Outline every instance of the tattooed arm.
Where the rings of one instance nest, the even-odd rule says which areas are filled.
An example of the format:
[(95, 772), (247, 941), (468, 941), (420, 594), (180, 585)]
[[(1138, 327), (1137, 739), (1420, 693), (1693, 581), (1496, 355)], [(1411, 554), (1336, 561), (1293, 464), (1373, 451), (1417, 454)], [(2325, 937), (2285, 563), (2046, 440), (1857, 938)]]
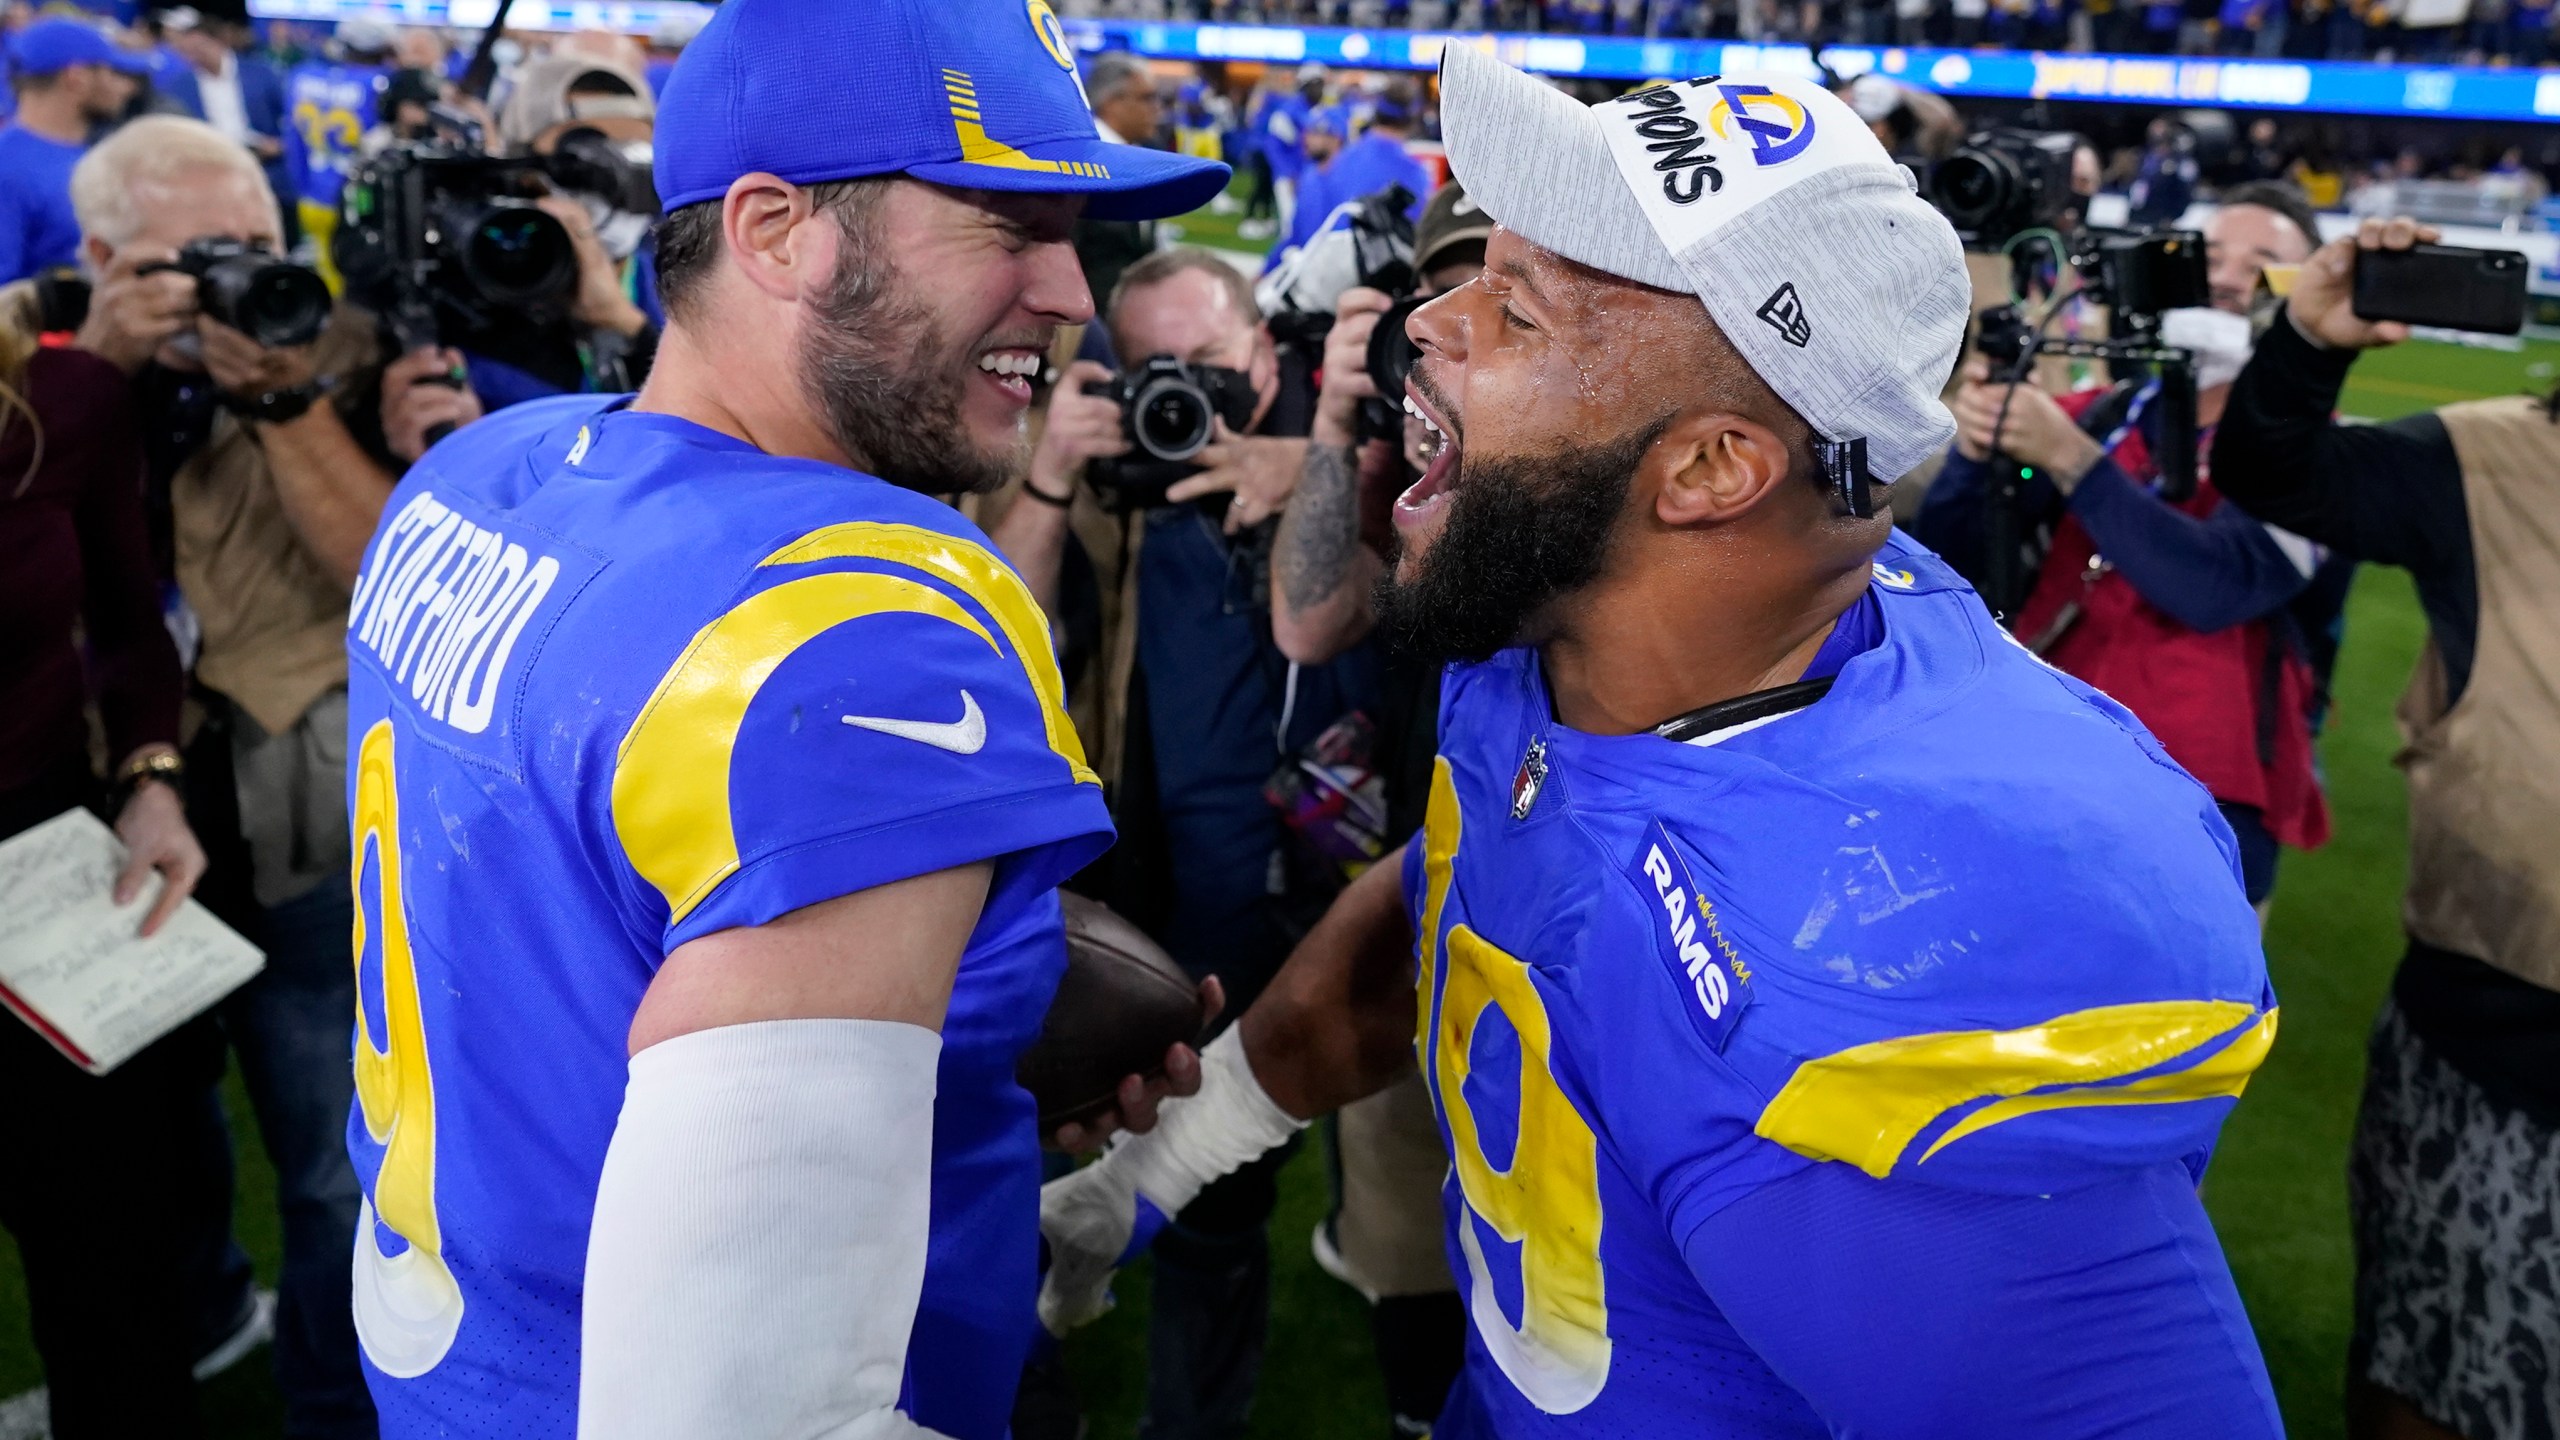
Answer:
[(1272, 621), (1275, 641), (1291, 660), (1304, 664), (1323, 663), (1357, 643), (1371, 626), (1369, 596), (1383, 562), (1361, 542), (1359, 520), (1359, 465), (1356, 445), (1319, 439), (1311, 443), (1292, 502), (1283, 513), (1273, 550)]
[(1390, 300), (1379, 292), (1356, 288), (1340, 297), (1336, 322), (1327, 339), (1320, 399), (1310, 442), (1294, 495), (1281, 517), (1273, 549), (1272, 619), (1274, 639), (1293, 662), (1315, 665), (1334, 658), (1363, 638), (1373, 622), (1368, 599), (1383, 562), (1360, 541), (1360, 449), (1356, 436), (1359, 403), (1377, 392), (1365, 369), (1368, 337)]

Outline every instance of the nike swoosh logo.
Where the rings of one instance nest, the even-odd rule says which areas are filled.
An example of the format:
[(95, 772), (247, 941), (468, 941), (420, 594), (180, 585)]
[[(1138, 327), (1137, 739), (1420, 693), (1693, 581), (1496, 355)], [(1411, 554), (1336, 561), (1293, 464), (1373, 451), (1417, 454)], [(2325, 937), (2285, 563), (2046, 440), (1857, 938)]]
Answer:
[(955, 722), (937, 722), (852, 715), (840, 717), (844, 724), (916, 741), (960, 755), (971, 755), (979, 752), (985, 743), (986, 727), (983, 713), (972, 695), (964, 689), (960, 692), (963, 703), (963, 715)]

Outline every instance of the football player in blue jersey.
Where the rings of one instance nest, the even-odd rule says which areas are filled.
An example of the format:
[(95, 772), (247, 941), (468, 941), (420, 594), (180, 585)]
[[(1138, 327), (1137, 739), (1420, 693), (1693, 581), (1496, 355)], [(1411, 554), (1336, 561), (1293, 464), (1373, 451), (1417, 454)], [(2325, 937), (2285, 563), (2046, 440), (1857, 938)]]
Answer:
[[(1056, 329), (1092, 314), (1068, 236), (1079, 213), (1137, 220), (1189, 210), (1222, 188), (1223, 165), (1097, 141), (1064, 35), (1044, 0), (729, 0), (686, 52), (667, 85), (656, 138), (668, 331), (643, 394), (533, 401), (461, 431), (414, 466), (388, 504), (353, 591), (348, 630), (359, 1003), (350, 1143), (365, 1195), (355, 1255), (356, 1324), (387, 1437), (1001, 1436), (1034, 1327), (1039, 1166), (1033, 1102), (1012, 1079), (1065, 963), (1056, 883), (1107, 845), (1112, 829), (1064, 708), (1047, 623), (1016, 574), (939, 494), (989, 487), (1023, 466), (1029, 381)], [(1198, 1082), (1196, 1057), (1176, 1046), (1157, 1089), (1123, 1085), (1120, 1119), (1151, 1125), (1157, 1095)]]
[(2230, 835), (2210, 799), (2124, 710), (2018, 648), (1941, 562), (1892, 532), (1881, 492), (1953, 429), (1936, 396), (1955, 359), (1969, 294), (1957, 239), (1844, 104), (1794, 77), (1734, 75), (1652, 87), (1587, 108), (1475, 50), (1450, 46), (1442, 62), (1444, 134), (1458, 179), (1498, 222), (1481, 275), (1419, 311), (1410, 399), (1437, 453), (1395, 509), (1401, 547), (1376, 613), (1397, 644), (1451, 656), (1428, 823), (1403, 857), (1358, 879), (1239, 1024), (1204, 1051), (1201, 1091), (1044, 1193), (1044, 1320), (1059, 1329), (1098, 1312), (1120, 1254), (1203, 1182), (1419, 1062), (1449, 1145), (1447, 1253), (1472, 1317), (1466, 1366), (1435, 1431), (1442, 1437), (2259, 1437), (2281, 1433), (2263, 1362), (2196, 1188), (2222, 1121), (2272, 1043), (2277, 1019)]

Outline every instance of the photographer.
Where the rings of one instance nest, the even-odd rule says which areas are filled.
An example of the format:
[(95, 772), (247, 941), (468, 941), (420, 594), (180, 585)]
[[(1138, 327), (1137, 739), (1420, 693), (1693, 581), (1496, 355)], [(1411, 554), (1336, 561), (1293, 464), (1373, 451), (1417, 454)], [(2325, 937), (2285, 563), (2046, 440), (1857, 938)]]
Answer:
[[(317, 297), (305, 315), (273, 315), (240, 300), (223, 320), (205, 311), (201, 256), (236, 245), (272, 254), (280, 243), (278, 207), (253, 156), (204, 123), (175, 117), (146, 117), (125, 127), (86, 156), (72, 179), (85, 265), (96, 284), (75, 343), (131, 374), (153, 482), (166, 490), (176, 581), (201, 633), (194, 674), (211, 716), (190, 749), (196, 827), (214, 858), (204, 897), (267, 952), (266, 970), (223, 1007), (276, 1172), (286, 1238), (275, 1359), (294, 1435), (370, 1436), (374, 1417), (357, 1363), (348, 1291), (358, 1192), (343, 1141), (352, 1088), (346, 1036), (355, 996), (347, 946), (352, 923), (344, 791), (347, 603), (359, 557), (401, 468), (442, 431), (479, 415), (451, 351), (386, 357), (373, 315)], [(327, 322), (309, 343), (262, 344), (246, 330)]]
[[(1358, 709), (1375, 714), (1374, 670), (1365, 651), (1324, 666), (1295, 666), (1274, 643), (1268, 619), (1273, 515), (1287, 504), (1305, 463), (1315, 401), (1312, 357), (1274, 343), (1244, 276), (1209, 251), (1182, 247), (1151, 254), (1128, 267), (1104, 314), (1114, 349), (1136, 372), (1155, 356), (1199, 366), (1235, 409), (1214, 421), (1214, 440), (1189, 462), (1201, 468), (1153, 496), (1141, 489), (1120, 401), (1085, 391), (1111, 377), (1089, 361), (1071, 366), (1055, 391), (1024, 490), (989, 532), (1053, 615), (1077, 466), (1111, 504), (1144, 504), (1131, 525), (1116, 640), (1110, 647), (1104, 766), (1122, 839), (1108, 860), (1112, 905), (1148, 929), (1195, 975), (1218, 975), (1235, 1010), (1257, 992), (1337, 886), (1306, 873), (1265, 784), (1338, 720)], [(1241, 1426), (1252, 1397), (1268, 1315), (1269, 1261), (1263, 1230), (1275, 1200), (1276, 1158), (1206, 1191), (1156, 1244), (1147, 1433), (1168, 1437), (1221, 1435)]]
[(2428, 621), (2429, 643), (2399, 707), (2409, 794), (2408, 948), (2374, 1029), (2349, 1175), (2358, 1264), (2350, 1371), (2350, 1433), (2378, 1436), (2461, 1434), (2475, 1439), (2548, 1433), (2560, 1426), (2560, 1288), (2553, 1198), (2560, 1193), (2560, 867), (2549, 842), (2560, 807), (2560, 631), (2560, 536), (2550, 524), (2553, 478), (2560, 473), (2560, 411), (2547, 396), (2469, 402), (2375, 426), (2339, 425), (2333, 411), (2357, 352), (2405, 339), (2406, 326), (2360, 320), (2350, 300), (2358, 255), (2437, 238), (2405, 218), (2365, 221), (2358, 235), (2323, 247), (2302, 269), (2279, 317), (2234, 386), (2213, 455), (2233, 503), (2358, 559), (2407, 568)]
[[(2033, 472), (2020, 498), (2022, 530), (2050, 527), (2050, 542), (2011, 629), (2024, 644), (2059, 668), (2107, 691), (2141, 718), (2172, 756), (2211, 791), (2236, 837), (2248, 897), (2261, 905), (2273, 889), (2279, 847), (2314, 848), (2327, 840), (2329, 822), (2312, 755), (2310, 721), (2317, 687), (2303, 630), (2288, 608), (2310, 588), (2321, 561), (2311, 544), (2225, 506), (2201, 462), (2193, 496), (2172, 502), (2153, 488), (2163, 412), (2156, 386), (2081, 391), (2058, 400), (2031, 385), (1994, 384), (1988, 362), (1976, 357), (1952, 406), (1959, 427), (1955, 449), (1922, 503), (1915, 530), (1961, 572), (1981, 585), (1991, 562), (1984, 537), (1993, 451)], [(2317, 221), (2289, 187), (2249, 184), (2231, 191), (2205, 231), (2212, 307), (2165, 315), (2161, 338), (2195, 351), (2198, 433), (2210, 434), (2249, 349), (2249, 312), (2264, 266), (2299, 264), (2315, 243)]]
[(555, 157), (572, 148), (585, 163), (573, 172), (595, 189), (573, 189), (562, 183), (534, 202), (565, 227), (575, 252), (576, 278), (564, 325), (526, 325), (520, 315), (503, 313), (470, 333), (448, 338), (468, 355), (473, 385), (494, 409), (556, 393), (634, 391), (646, 380), (664, 318), (658, 299), (651, 229), (657, 210), (649, 184), (656, 101), (644, 78), (615, 62), (584, 55), (555, 54), (532, 59), (519, 71), (500, 117), (500, 136), (510, 157)]

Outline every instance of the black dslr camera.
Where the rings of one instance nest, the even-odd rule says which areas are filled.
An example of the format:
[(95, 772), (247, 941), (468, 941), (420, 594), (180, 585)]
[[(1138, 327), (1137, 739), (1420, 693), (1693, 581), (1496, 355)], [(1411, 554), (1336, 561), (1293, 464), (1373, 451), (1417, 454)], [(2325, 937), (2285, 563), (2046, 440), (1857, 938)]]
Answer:
[(560, 188), (618, 194), (629, 185), (620, 156), (601, 144), (574, 147), (575, 131), (554, 156), (491, 158), (441, 137), (392, 145), (356, 170), (345, 188), (333, 255), (351, 296), (383, 316), (405, 347), (428, 346), (502, 325), (517, 331), (565, 327), (578, 278), (575, 246), (565, 226), (533, 203)]
[(175, 271), (195, 277), (198, 309), (204, 315), (250, 336), (265, 348), (307, 345), (321, 334), (330, 319), (333, 301), (325, 283), (315, 271), (282, 259), (264, 249), (228, 237), (208, 236), (189, 241), (174, 261), (145, 267), (142, 272)]
[(2071, 189), (2072, 158), (2082, 139), (2074, 133), (2001, 128), (1976, 133), (1930, 171), (1926, 197), (1952, 224), (1966, 245), (1995, 250), (2021, 232), (2038, 228), (2058, 228), (2081, 199)]
[(1170, 355), (1155, 355), (1128, 373), (1083, 386), (1084, 393), (1112, 399), (1121, 409), (1124, 432), (1134, 453), (1118, 459), (1092, 461), (1086, 471), (1107, 507), (1119, 512), (1162, 505), (1166, 489), (1203, 468), (1192, 461), (1213, 437), (1213, 418), (1223, 418), (1230, 430), (1241, 432), (1252, 421), (1258, 397), (1248, 374), (1224, 367), (1190, 364)]

